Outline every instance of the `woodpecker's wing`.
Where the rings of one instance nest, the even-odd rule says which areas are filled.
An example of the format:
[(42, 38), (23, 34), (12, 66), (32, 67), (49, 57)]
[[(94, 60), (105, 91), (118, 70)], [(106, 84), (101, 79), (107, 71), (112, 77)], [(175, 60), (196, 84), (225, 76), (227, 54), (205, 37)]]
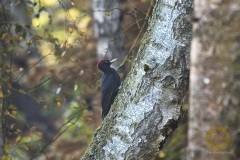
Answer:
[(111, 105), (111, 98), (113, 94), (113, 89), (110, 85), (114, 84), (113, 83), (113, 80), (107, 82), (109, 82), (108, 86), (109, 84), (109, 87), (103, 88), (102, 91), (101, 97), (102, 113), (102, 119), (106, 116), (110, 109)]
[(111, 105), (113, 102), (116, 95), (116, 93), (114, 93), (114, 89), (113, 85), (115, 84), (114, 79), (111, 79), (111, 81), (107, 81), (110, 83), (108, 85), (111, 87), (108, 87), (102, 90), (102, 98), (101, 96), (102, 104), (102, 118), (104, 118), (108, 113), (110, 109)]
[(118, 89), (120, 85), (120, 79), (116, 71), (115, 71), (117, 75), (111, 75), (104, 77), (103, 78), (102, 91), (101, 96), (102, 112), (102, 118), (104, 118), (108, 113), (112, 104), (113, 103), (116, 96), (118, 92)]

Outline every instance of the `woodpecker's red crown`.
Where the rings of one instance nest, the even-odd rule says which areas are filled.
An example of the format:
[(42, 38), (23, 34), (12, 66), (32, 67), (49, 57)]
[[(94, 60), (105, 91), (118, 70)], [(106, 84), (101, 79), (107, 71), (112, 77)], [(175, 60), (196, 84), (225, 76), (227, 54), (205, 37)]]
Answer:
[(97, 68), (100, 68), (98, 67), (100, 63), (105, 61), (109, 61), (109, 59), (105, 58), (101, 59), (100, 59), (97, 64)]

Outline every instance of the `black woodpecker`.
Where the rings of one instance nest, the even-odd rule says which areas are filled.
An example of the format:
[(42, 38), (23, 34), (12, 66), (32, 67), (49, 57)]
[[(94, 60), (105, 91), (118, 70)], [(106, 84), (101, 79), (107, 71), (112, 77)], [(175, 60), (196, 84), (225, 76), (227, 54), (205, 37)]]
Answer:
[(115, 69), (111, 68), (110, 66), (113, 62), (117, 60), (117, 59), (110, 60), (106, 59), (100, 59), (97, 64), (97, 68), (103, 72), (101, 84), (101, 97), (102, 115), (102, 119), (104, 119), (104, 118), (108, 113), (112, 104), (113, 103), (115, 98), (118, 93), (119, 87), (121, 83), (120, 78), (118, 74)]

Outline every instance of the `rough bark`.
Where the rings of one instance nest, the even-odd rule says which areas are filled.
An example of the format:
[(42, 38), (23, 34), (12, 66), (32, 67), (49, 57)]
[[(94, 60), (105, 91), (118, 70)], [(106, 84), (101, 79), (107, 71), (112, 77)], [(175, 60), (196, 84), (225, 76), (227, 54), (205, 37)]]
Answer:
[(97, 40), (97, 54), (99, 59), (102, 58), (107, 57), (110, 59), (114, 58), (118, 58), (123, 59), (125, 55), (123, 36), (120, 25), (121, 21), (121, 12), (119, 8), (119, 6), (120, 0), (92, 0), (93, 15), (94, 29), (95, 36)]
[(207, 159), (216, 160), (240, 159), (239, 150), (240, 141), (239, 132), (240, 117), (239, 119), (240, 93), (240, 47), (239, 43), (240, 33), (240, 0), (230, 0), (195, 0), (195, 22), (193, 28), (193, 35), (191, 54), (190, 99), (189, 121), (188, 146), (187, 160), (205, 160)]
[(133, 67), (123, 83), (119, 93), (109, 113), (96, 133), (93, 140), (85, 154), (82, 160), (105, 160), (112, 159), (121, 160), (126, 159), (130, 160), (137, 159), (139, 160), (144, 159), (151, 160), (161, 147), (162, 148), (169, 134), (177, 127), (182, 111), (183, 102), (188, 90), (189, 68), (189, 59), (191, 32), (191, 23), (188, 21), (192, 12), (192, 1), (186, 0), (157, 0), (152, 16), (149, 21), (149, 26), (144, 38), (136, 59), (133, 63)]

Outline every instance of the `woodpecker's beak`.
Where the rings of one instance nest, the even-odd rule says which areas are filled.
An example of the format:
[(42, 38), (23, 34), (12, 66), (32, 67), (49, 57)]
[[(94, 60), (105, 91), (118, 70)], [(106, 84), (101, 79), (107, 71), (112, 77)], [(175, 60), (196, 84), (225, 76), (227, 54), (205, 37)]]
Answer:
[(116, 58), (114, 59), (113, 59), (109, 62), (112, 63), (118, 60), (120, 58)]

